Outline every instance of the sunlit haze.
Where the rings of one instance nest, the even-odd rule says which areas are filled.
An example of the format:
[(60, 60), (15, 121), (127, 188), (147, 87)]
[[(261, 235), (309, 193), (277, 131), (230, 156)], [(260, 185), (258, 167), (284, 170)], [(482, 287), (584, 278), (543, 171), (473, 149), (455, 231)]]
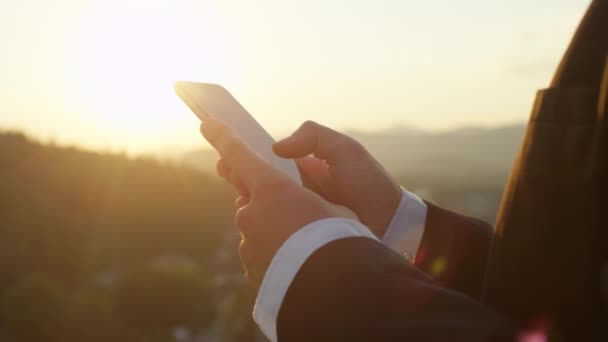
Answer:
[(373, 1), (343, 0), (276, 1), (212, 0), (119, 1), (115, 0), (0, 0), (0, 129), (19, 129), (40, 139), (95, 148), (149, 153), (187, 149), (204, 145), (198, 133), (198, 120), (172, 91), (173, 81), (184, 80), (222, 83), (271, 133), (287, 133), (309, 118), (339, 129), (378, 130), (400, 124), (432, 130), (471, 125), (495, 126), (526, 120), (536, 90), (546, 86), (588, 1), (564, 0), (461, 0), (421, 1), (399, 0)]

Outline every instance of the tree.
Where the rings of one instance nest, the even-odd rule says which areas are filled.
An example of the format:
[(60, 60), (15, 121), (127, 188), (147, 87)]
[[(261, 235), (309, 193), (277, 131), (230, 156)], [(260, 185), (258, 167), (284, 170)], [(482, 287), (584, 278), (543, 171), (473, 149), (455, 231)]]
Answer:
[(66, 300), (66, 294), (61, 284), (41, 275), (32, 275), (18, 281), (6, 290), (2, 298), (0, 313), (0, 318), (7, 333), (20, 341), (61, 341), (61, 325), (60, 321)]
[(123, 278), (116, 288), (117, 312), (122, 318), (127, 326), (142, 333), (160, 336), (169, 336), (175, 327), (185, 327), (196, 333), (203, 329), (210, 321), (214, 313), (214, 305), (211, 297), (209, 279), (199, 270), (195, 266), (174, 263), (147, 265), (133, 271)]

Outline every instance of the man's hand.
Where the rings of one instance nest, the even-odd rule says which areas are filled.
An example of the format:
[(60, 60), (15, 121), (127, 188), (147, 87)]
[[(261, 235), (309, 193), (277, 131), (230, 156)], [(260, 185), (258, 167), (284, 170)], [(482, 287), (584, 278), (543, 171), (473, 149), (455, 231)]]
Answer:
[(354, 215), (344, 208), (337, 207), (313, 192), (298, 185), (281, 172), (271, 167), (237, 137), (229, 127), (210, 117), (201, 126), (201, 132), (220, 154), (221, 158), (218, 162), (218, 173), (236, 187), (241, 195), (236, 201), (237, 210), (235, 218), (236, 224), (243, 238), (238, 250), (248, 279), (255, 287), (259, 286), (273, 257), (284, 242), (296, 231), (308, 224), (321, 219), (335, 217), (343, 217), (354, 218)]
[(354, 212), (363, 224), (369, 227), (378, 238), (382, 238), (401, 200), (401, 191), (400, 187), (385, 170), (369, 153), (362, 145), (352, 138), (311, 121), (307, 121), (290, 136), (276, 143), (273, 148), (275, 153), (284, 158), (296, 159), (304, 180), (304, 185), (334, 203), (345, 206)]

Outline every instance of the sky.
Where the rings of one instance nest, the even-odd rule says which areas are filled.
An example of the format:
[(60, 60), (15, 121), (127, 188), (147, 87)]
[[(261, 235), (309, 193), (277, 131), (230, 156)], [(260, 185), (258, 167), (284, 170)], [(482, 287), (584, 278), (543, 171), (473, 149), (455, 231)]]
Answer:
[(351, 0), (144, 0), (0, 0), (0, 129), (19, 129), (41, 140), (138, 154), (187, 149), (205, 145), (198, 132), (198, 120), (172, 91), (174, 81), (183, 80), (220, 83), (230, 91), (260, 123), (278, 138), (297, 128), (304, 120), (314, 120), (340, 130), (379, 130), (399, 125), (431, 130), (444, 130), (468, 125), (489, 126), (526, 122), (536, 90), (546, 87), (589, 1), (571, 0), (438, 0), (432, 1), (386, 0), (367, 1)]

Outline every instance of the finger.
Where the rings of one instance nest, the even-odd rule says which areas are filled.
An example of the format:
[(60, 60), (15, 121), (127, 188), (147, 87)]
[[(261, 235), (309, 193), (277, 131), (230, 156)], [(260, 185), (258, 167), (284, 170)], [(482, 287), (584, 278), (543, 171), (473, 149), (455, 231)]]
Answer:
[(250, 196), (248, 195), (241, 194), (235, 201), (235, 207), (237, 210), (242, 208), (249, 204), (250, 198)]
[(218, 120), (209, 117), (201, 126), (201, 131), (203, 135), (231, 168), (232, 178), (238, 179), (249, 193), (253, 193), (252, 189), (267, 180), (285, 176), (280, 172), (272, 167), (267, 163), (255, 152), (248, 147), (236, 134), (232, 129)]
[(217, 174), (223, 178), (228, 180), (230, 176), (231, 172), (231, 168), (228, 164), (224, 159), (221, 158), (217, 160), (216, 166), (216, 170)]
[(317, 182), (323, 178), (327, 175), (327, 164), (323, 160), (310, 156), (302, 158), (296, 160), (296, 163), (301, 173), (305, 174), (313, 181)]
[(216, 166), (216, 170), (218, 174), (232, 185), (237, 191), (241, 195), (249, 195), (249, 190), (245, 186), (238, 176), (233, 172), (231, 167), (225, 160), (220, 158), (217, 162)]
[(234, 218), (236, 227), (241, 234), (244, 240), (250, 236), (252, 228), (254, 224), (252, 217), (253, 217), (253, 212), (250, 207), (250, 204), (245, 206), (241, 207), (237, 210)]
[(320, 159), (326, 160), (328, 163), (332, 164), (344, 162), (358, 158), (366, 153), (364, 148), (355, 140), (348, 136), (312, 121), (307, 121), (297, 130), (290, 136), (278, 142), (273, 145), (273, 151), (281, 157), (290, 159), (301, 158), (311, 154)]
[(254, 250), (250, 248), (247, 242), (243, 238), (239, 245), (238, 252), (241, 263), (245, 272), (244, 276), (247, 280), (250, 286), (254, 288), (258, 288), (261, 281), (260, 273), (258, 270), (259, 267), (256, 267), (257, 259)]
[(225, 178), (232, 186), (235, 189), (239, 196), (243, 196), (244, 195), (249, 196), (250, 194), (249, 190), (244, 184), (242, 180), (237, 176), (235, 172), (231, 170), (230, 174)]
[(200, 127), (200, 131), (204, 138), (205, 138), (214, 148), (220, 136), (225, 135), (229, 131), (227, 126), (218, 120), (211, 117), (208, 117), (205, 121), (201, 123)]
[(307, 188), (319, 194), (324, 197), (328, 194), (326, 193), (328, 177), (328, 172), (327, 170), (328, 166), (325, 161), (319, 159), (311, 156), (303, 158), (297, 159), (296, 163), (302, 177), (303, 185)]

